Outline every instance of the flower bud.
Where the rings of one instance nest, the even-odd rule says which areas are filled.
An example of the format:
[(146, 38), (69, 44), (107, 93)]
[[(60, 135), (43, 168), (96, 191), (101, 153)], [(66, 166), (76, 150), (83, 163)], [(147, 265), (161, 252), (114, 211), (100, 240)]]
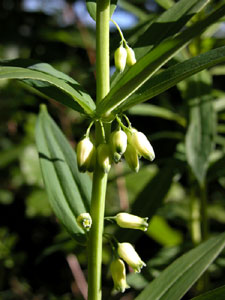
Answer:
[(84, 230), (87, 231), (89, 231), (91, 227), (92, 223), (92, 219), (89, 213), (83, 213), (79, 215), (76, 220), (77, 220), (78, 225)]
[(129, 286), (126, 281), (126, 273), (125, 266), (124, 262), (120, 259), (116, 259), (114, 260), (113, 260), (110, 266), (110, 269), (112, 276), (114, 284), (114, 289), (115, 291), (124, 292), (126, 288), (129, 288)]
[(116, 162), (118, 162), (118, 161), (123, 153), (126, 151), (127, 143), (127, 136), (125, 132), (121, 130), (117, 130), (117, 131), (112, 132), (110, 136), (110, 142), (113, 155)]
[(126, 49), (127, 55), (126, 64), (129, 66), (131, 66), (135, 64), (136, 63), (135, 52), (134, 53), (133, 49), (126, 45)]
[(121, 44), (119, 48), (117, 48), (114, 54), (115, 67), (121, 72), (123, 72), (124, 69), (126, 65), (127, 53), (126, 49), (124, 48), (122, 44)]
[(124, 154), (124, 156), (129, 166), (133, 171), (138, 172), (139, 170), (139, 164), (138, 153), (134, 147), (132, 145), (128, 144), (126, 150)]
[(98, 163), (103, 171), (104, 173), (108, 173), (111, 167), (112, 161), (110, 147), (108, 144), (100, 144), (97, 149), (97, 159)]
[(137, 150), (138, 154), (151, 161), (153, 161), (155, 157), (155, 154), (153, 148), (147, 138), (142, 132), (138, 132), (136, 129), (132, 129), (132, 132), (128, 134), (128, 139), (130, 143)]
[(148, 218), (142, 218), (131, 214), (125, 213), (118, 213), (115, 218), (116, 221), (119, 226), (123, 228), (138, 229), (145, 231), (146, 231), (148, 227), (148, 223), (147, 222)]
[(118, 243), (118, 250), (117, 248), (118, 254), (127, 264), (133, 268), (136, 273), (138, 273), (140, 272), (142, 267), (147, 265), (141, 260), (141, 259), (135, 250), (133, 246), (129, 243)]
[(77, 161), (80, 172), (85, 172), (90, 167), (92, 158), (95, 154), (95, 147), (88, 137), (86, 137), (80, 141), (77, 146)]

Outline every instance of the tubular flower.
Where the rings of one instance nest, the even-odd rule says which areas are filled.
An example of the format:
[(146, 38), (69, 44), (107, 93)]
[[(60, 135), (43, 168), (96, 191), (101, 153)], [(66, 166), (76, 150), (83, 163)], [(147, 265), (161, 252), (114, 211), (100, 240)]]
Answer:
[(153, 148), (147, 138), (143, 133), (136, 130), (137, 129), (132, 129), (132, 132), (128, 134), (128, 140), (130, 144), (132, 144), (133, 147), (135, 147), (138, 153), (139, 154), (145, 158), (151, 161), (153, 161), (155, 157), (155, 154)]
[(126, 290), (125, 289), (129, 288), (129, 286), (126, 281), (126, 273), (125, 266), (124, 262), (120, 259), (117, 259), (113, 260), (110, 266), (110, 270), (112, 275), (112, 277), (114, 284), (114, 290), (122, 293)]
[(135, 52), (134, 53), (133, 49), (126, 45), (126, 49), (127, 55), (126, 64), (129, 66), (131, 66), (135, 64), (136, 63)]
[(89, 231), (91, 227), (92, 223), (92, 219), (89, 213), (83, 213), (79, 215), (76, 220), (77, 220), (78, 225), (84, 230), (87, 231)]
[(142, 267), (147, 265), (141, 260), (141, 259), (135, 250), (133, 246), (129, 243), (118, 243), (118, 250), (117, 248), (118, 254), (127, 264), (133, 268), (136, 273), (138, 273), (140, 272)]
[(84, 172), (91, 168), (91, 164), (95, 163), (94, 162), (95, 152), (96, 151), (95, 147), (91, 141), (90, 141), (89, 137), (86, 137), (80, 141), (77, 146), (77, 159), (78, 167), (81, 172)]
[(137, 229), (141, 230), (146, 231), (148, 227), (148, 223), (147, 222), (148, 218), (143, 218), (127, 213), (118, 213), (115, 218), (116, 221), (119, 226), (123, 228)]
[(127, 136), (125, 132), (121, 130), (117, 130), (117, 131), (112, 132), (110, 136), (110, 142), (113, 155), (115, 161), (117, 162), (120, 158), (122, 154), (126, 151), (127, 145)]
[(126, 150), (124, 154), (124, 156), (129, 166), (133, 171), (138, 172), (139, 170), (139, 164), (138, 153), (134, 147), (130, 144), (128, 144)]
[(125, 69), (127, 56), (127, 52), (125, 48), (124, 48), (122, 44), (121, 44), (119, 48), (117, 48), (114, 54), (115, 67), (121, 72)]
[(100, 144), (97, 149), (97, 160), (100, 166), (104, 173), (108, 173), (111, 167), (112, 162), (110, 146), (107, 144)]

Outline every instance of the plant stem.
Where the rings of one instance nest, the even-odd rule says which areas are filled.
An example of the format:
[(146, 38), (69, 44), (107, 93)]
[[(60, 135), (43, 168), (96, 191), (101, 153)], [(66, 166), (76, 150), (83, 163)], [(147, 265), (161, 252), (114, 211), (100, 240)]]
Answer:
[[(101, 275), (102, 253), (102, 241), (104, 220), (105, 198), (107, 183), (107, 174), (103, 173), (97, 163), (93, 176), (93, 182), (91, 206), (92, 225), (89, 236), (88, 253), (88, 300), (101, 300)], [(109, 56), (109, 31), (110, 9), (110, 0), (97, 0), (96, 25), (96, 71), (97, 89), (96, 93), (97, 97), (97, 106), (110, 90)], [(102, 133), (101, 124), (96, 121), (96, 141), (97, 145), (105, 140)], [(105, 127), (106, 138), (107, 140), (108, 131)]]
[(208, 223), (207, 206), (207, 193), (206, 184), (204, 183), (200, 186), (200, 190), (201, 206), (201, 211), (202, 229), (202, 241), (206, 240), (208, 237)]

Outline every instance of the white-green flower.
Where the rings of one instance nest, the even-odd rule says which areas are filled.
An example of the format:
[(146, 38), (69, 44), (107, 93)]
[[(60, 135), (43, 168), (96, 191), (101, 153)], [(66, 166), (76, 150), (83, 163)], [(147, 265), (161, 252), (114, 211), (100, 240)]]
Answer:
[(80, 141), (77, 146), (77, 159), (78, 167), (81, 172), (84, 172), (92, 168), (90, 167), (94, 164), (95, 152), (96, 150), (94, 145), (93, 144), (90, 140), (89, 137), (86, 137)]
[(114, 284), (114, 290), (122, 293), (126, 290), (125, 289), (129, 288), (129, 286), (126, 281), (126, 271), (124, 262), (120, 259), (117, 259), (113, 260), (110, 266), (110, 269), (112, 277)]
[(147, 222), (148, 218), (143, 218), (127, 213), (118, 213), (115, 218), (116, 221), (119, 226), (123, 228), (137, 229), (141, 230), (146, 231), (148, 227), (148, 223)]
[(100, 144), (97, 148), (97, 160), (100, 167), (103, 171), (104, 173), (108, 173), (111, 167), (112, 162), (111, 151), (110, 146), (107, 144)]
[(127, 145), (127, 136), (125, 132), (120, 129), (120, 130), (115, 131), (111, 133), (110, 138), (110, 142), (113, 155), (115, 161), (117, 162), (120, 158), (122, 154), (126, 151)]
[(141, 132), (140, 132), (133, 128), (131, 132), (129, 133), (128, 134), (128, 140), (131, 145), (137, 150), (138, 154), (151, 161), (153, 161), (155, 157), (155, 154), (152, 146), (145, 135)]
[(127, 53), (126, 49), (124, 48), (122, 44), (121, 44), (119, 48), (117, 48), (114, 54), (115, 67), (121, 72), (123, 72), (124, 69), (126, 65)]
[(119, 256), (130, 266), (133, 268), (136, 273), (138, 273), (141, 271), (142, 267), (146, 266), (146, 265), (141, 259), (135, 250), (133, 246), (129, 243), (118, 243), (118, 247), (117, 251)]
[(139, 170), (139, 162), (138, 153), (134, 146), (130, 144), (127, 144), (127, 146), (126, 150), (124, 154), (124, 156), (128, 164), (131, 169), (132, 170), (136, 172), (140, 171)]
[(89, 231), (91, 227), (92, 223), (92, 219), (89, 213), (83, 213), (79, 215), (76, 220), (77, 220), (78, 225), (84, 230), (87, 231)]
[(132, 48), (130, 48), (127, 44), (126, 47), (127, 55), (126, 64), (129, 66), (131, 66), (135, 64), (136, 62), (135, 53)]

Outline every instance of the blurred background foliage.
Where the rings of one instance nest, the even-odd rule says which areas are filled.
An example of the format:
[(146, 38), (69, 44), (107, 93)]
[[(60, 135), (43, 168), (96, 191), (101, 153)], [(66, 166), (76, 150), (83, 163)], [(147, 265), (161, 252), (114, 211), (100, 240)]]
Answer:
[[(137, 292), (159, 273), (178, 256), (190, 249), (205, 237), (194, 236), (198, 230), (201, 213), (199, 206), (203, 181), (207, 198), (207, 207), (210, 235), (224, 231), (225, 225), (225, 100), (224, 83), (225, 65), (220, 65), (186, 80), (144, 104), (138, 105), (129, 110), (128, 114), (133, 126), (144, 132), (152, 142), (157, 157), (153, 164), (141, 160), (142, 166), (138, 174), (131, 173), (124, 161), (113, 167), (110, 173), (106, 205), (106, 215), (112, 215), (120, 211), (129, 211), (145, 217), (151, 216), (150, 227), (146, 234), (125, 230), (119, 230), (111, 223), (106, 223), (106, 232), (114, 232), (121, 240), (133, 242), (140, 255), (148, 264), (141, 275), (132, 273), (128, 274), (128, 281), (132, 288), (124, 295), (111, 296), (112, 283), (108, 268), (111, 257), (110, 249), (106, 245), (103, 252), (103, 298), (114, 299), (133, 299)], [(85, 132), (88, 122), (84, 117), (52, 100), (50, 103), (39, 95), (34, 95), (30, 89), (21, 82), (2, 80), (0, 84), (0, 212), (0, 299), (47, 299), (54, 300), (84, 299), (81, 293), (85, 294), (86, 284), (79, 266), (87, 276), (87, 256), (84, 248), (72, 240), (56, 219), (48, 203), (41, 176), (34, 138), (35, 123), (40, 103), (46, 103), (50, 113), (74, 147)], [(95, 27), (85, 8), (85, 1), (48, 0), (1, 0), (0, 5), (0, 59), (28, 58), (52, 64), (55, 68), (72, 76), (95, 98)], [(173, 4), (174, 0), (120, 0), (114, 18), (120, 25), (131, 46), (145, 29), (145, 22), (155, 17)], [(209, 28), (201, 37), (196, 39), (173, 59), (167, 66), (225, 44), (225, 24), (222, 20)], [(205, 94), (211, 106), (207, 106), (201, 130), (211, 124), (211, 145), (203, 140), (199, 150), (197, 143), (199, 137), (193, 120), (199, 121), (197, 112), (191, 110), (190, 100), (199, 99)], [(224, 284), (225, 270), (225, 252), (210, 267), (209, 273), (210, 281), (209, 288), (215, 288)], [(119, 43), (119, 36), (112, 25), (111, 32), (111, 58)], [(182, 299), (189, 299), (202, 288), (196, 286)], [(190, 137), (199, 159), (193, 158), (189, 145)], [(211, 1), (207, 9), (211, 9), (224, 1)], [(114, 73), (113, 58), (110, 64)]]

